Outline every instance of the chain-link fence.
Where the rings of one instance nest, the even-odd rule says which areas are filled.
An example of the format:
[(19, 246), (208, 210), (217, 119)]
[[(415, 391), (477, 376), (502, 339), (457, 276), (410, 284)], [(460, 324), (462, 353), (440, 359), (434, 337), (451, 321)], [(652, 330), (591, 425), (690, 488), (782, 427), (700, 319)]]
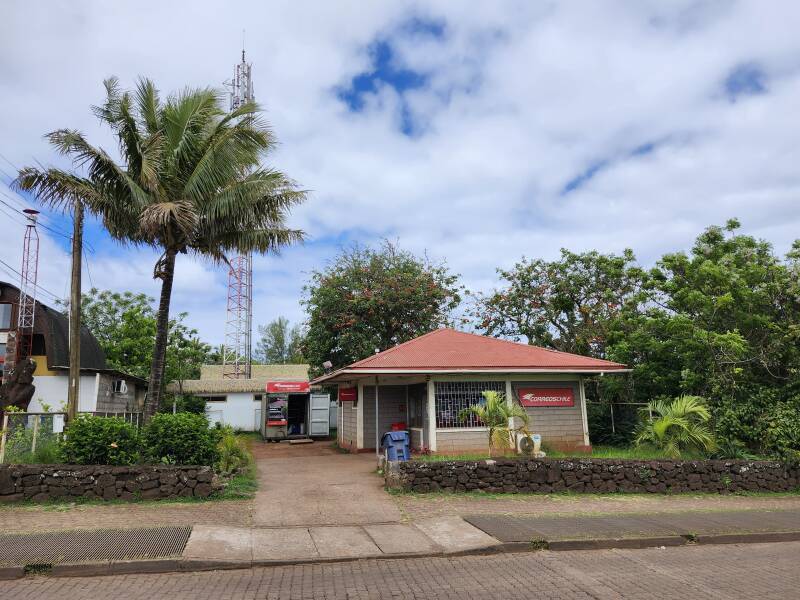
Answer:
[[(62, 412), (34, 413), (8, 412), (3, 415), (0, 433), (0, 463), (15, 464), (52, 464), (60, 462), (59, 453), (59, 444), (64, 433), (66, 414)], [(117, 412), (84, 412), (80, 413), (106, 418), (121, 418), (138, 428), (143, 424), (142, 412)]]
[(36, 463), (59, 463), (59, 443), (64, 430), (65, 413), (7, 413), (3, 415), (2, 428), (0, 435), (0, 463), (13, 463), (17, 464)]

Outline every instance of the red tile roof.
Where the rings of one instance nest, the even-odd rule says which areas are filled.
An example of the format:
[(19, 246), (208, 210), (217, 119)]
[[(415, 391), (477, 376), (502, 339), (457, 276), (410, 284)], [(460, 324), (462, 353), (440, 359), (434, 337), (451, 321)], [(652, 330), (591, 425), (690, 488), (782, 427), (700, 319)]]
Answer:
[(345, 367), (346, 371), (395, 370), (472, 370), (481, 369), (502, 371), (506, 369), (517, 370), (523, 369), (560, 371), (583, 370), (615, 370), (626, 369), (623, 364), (543, 348), (449, 329), (439, 329), (374, 355)]

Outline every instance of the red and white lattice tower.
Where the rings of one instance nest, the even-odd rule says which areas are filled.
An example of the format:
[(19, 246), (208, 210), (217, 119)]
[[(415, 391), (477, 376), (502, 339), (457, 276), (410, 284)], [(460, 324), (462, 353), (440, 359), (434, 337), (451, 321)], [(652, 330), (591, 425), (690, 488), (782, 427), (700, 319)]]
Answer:
[(28, 221), (24, 239), (21, 272), (18, 313), (17, 320), (15, 361), (17, 363), (31, 356), (35, 315), (36, 290), (37, 284), (39, 248), (39, 237), (36, 227), (38, 211), (31, 209), (24, 209)]
[[(230, 262), (228, 282), (227, 312), (223, 353), (223, 377), (233, 379), (251, 377), (252, 328), (252, 253), (247, 253), (233, 258)], [(230, 89), (230, 109), (235, 110), (245, 103), (254, 100), (253, 87), (251, 76), (252, 64), (248, 64), (245, 59), (245, 51), (242, 49), (242, 61), (235, 67), (233, 79), (225, 83)]]

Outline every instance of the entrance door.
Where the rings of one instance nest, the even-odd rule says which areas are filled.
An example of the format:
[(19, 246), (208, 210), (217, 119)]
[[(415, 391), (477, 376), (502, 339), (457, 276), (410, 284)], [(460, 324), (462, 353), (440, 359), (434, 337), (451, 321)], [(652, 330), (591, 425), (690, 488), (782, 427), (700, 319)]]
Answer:
[(310, 399), (310, 422), (309, 435), (317, 437), (326, 437), (329, 435), (330, 425), (329, 421), (330, 397), (328, 394), (311, 394)]

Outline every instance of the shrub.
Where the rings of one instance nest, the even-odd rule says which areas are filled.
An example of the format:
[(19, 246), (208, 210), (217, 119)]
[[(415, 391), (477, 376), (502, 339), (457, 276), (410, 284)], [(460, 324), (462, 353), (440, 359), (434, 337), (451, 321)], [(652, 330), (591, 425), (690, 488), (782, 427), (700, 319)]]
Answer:
[(67, 427), (65, 439), (61, 447), (61, 456), (64, 462), (74, 464), (128, 465), (136, 463), (139, 457), (139, 437), (135, 427), (121, 418), (107, 418), (83, 415), (78, 417)]
[(205, 410), (206, 402), (204, 398), (188, 394), (172, 394), (168, 393), (163, 396), (159, 408), (159, 412), (164, 413), (172, 413), (174, 408), (176, 412), (187, 412), (199, 414), (204, 414)]
[(248, 448), (245, 440), (235, 434), (231, 428), (227, 427), (222, 429), (222, 436), (218, 445), (219, 457), (216, 465), (217, 471), (225, 475), (229, 475), (242, 472), (252, 464), (252, 457)]
[(776, 405), (769, 411), (766, 421), (764, 444), (766, 450), (771, 454), (784, 459), (795, 460), (800, 460), (800, 407), (791, 402), (783, 402)]
[(219, 451), (217, 447), (221, 437), (220, 430), (210, 428), (205, 415), (184, 412), (175, 414), (162, 413), (154, 415), (145, 428), (143, 434), (144, 447), (149, 459), (158, 462), (186, 465), (213, 465), (218, 458)]
[[(643, 421), (637, 433), (636, 445), (648, 444), (656, 447), (672, 458), (680, 458), (683, 451), (696, 450), (709, 452), (715, 450), (716, 446), (713, 434), (709, 428), (710, 413), (702, 398), (695, 396), (682, 396), (670, 402), (659, 400), (650, 402), (642, 412)], [(653, 419), (649, 418), (652, 413)]]

